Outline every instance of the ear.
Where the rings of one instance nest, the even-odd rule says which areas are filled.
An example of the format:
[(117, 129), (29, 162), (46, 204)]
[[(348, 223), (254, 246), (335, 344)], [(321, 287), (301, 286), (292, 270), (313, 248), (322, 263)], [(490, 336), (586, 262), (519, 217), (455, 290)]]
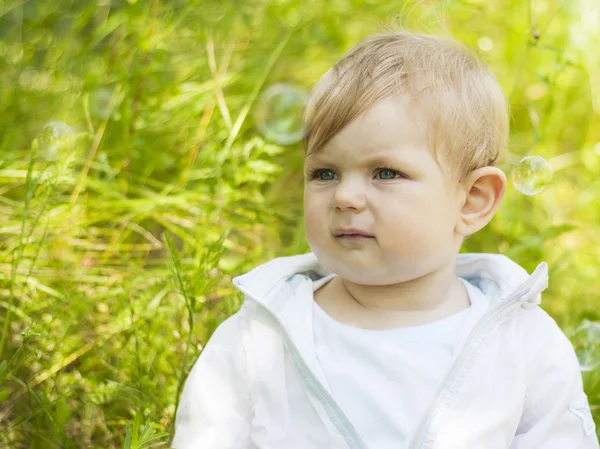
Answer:
[(506, 177), (503, 171), (496, 167), (486, 166), (473, 171), (463, 180), (462, 184), (464, 195), (455, 230), (461, 236), (466, 237), (478, 231), (488, 224), (494, 215), (500, 205), (505, 193), (507, 184)]

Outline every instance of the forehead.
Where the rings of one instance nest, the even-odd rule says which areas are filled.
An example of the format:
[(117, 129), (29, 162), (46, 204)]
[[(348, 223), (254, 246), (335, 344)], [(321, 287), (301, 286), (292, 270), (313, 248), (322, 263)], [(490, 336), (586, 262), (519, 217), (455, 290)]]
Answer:
[(375, 162), (393, 159), (420, 161), (424, 162), (433, 158), (433, 143), (430, 133), (429, 119), (411, 99), (408, 95), (399, 95), (379, 101), (370, 109), (353, 120), (327, 142), (319, 151), (307, 156), (307, 160), (341, 160), (351, 162)]

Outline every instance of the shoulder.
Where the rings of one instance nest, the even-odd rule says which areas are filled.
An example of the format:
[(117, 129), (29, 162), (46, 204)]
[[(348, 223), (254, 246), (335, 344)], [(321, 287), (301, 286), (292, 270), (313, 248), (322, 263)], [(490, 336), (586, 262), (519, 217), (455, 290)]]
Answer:
[(563, 340), (569, 341), (565, 334), (556, 321), (548, 312), (538, 305), (531, 305), (527, 307), (520, 306), (516, 314), (517, 323), (523, 333), (524, 331), (527, 336), (534, 339), (534, 341), (539, 341), (540, 346), (544, 342), (534, 338), (544, 336), (559, 340)]
[(575, 376), (579, 375), (579, 365), (575, 351), (571, 342), (552, 316), (538, 305), (530, 307), (522, 307), (518, 310), (515, 318), (518, 326), (518, 333), (526, 362), (531, 367), (531, 371), (536, 371), (542, 373), (545, 369)]
[(218, 347), (227, 350), (232, 351), (239, 347), (240, 343), (240, 339), (243, 334), (249, 312), (249, 307), (247, 303), (243, 303), (239, 310), (226, 318), (219, 324), (210, 337), (208, 345), (214, 348)]
[(537, 305), (526, 307), (520, 307), (516, 315), (517, 324), (521, 335), (525, 340), (526, 346), (535, 351), (548, 346), (549, 343), (556, 344), (562, 347), (566, 346), (572, 348), (570, 341), (553, 317), (546, 311)]
[(233, 376), (246, 372), (246, 354), (244, 348), (244, 327), (243, 323), (246, 313), (246, 309), (242, 306), (239, 310), (222, 321), (211, 334), (201, 351), (198, 358), (189, 375), (192, 382), (199, 382), (201, 377), (211, 376), (216, 373), (228, 373)]

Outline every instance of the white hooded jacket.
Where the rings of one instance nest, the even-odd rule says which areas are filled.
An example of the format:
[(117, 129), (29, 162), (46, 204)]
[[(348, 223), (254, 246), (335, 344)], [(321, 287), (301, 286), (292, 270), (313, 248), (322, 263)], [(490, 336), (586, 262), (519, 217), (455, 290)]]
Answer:
[[(233, 279), (234, 285), (244, 293), (244, 302), (239, 311), (227, 319), (216, 329), (192, 369), (185, 384), (177, 411), (173, 449), (365, 449), (369, 448), (332, 395), (316, 357), (312, 329), (312, 282), (332, 274), (310, 253), (277, 258)], [(481, 289), (490, 301), (490, 308), (478, 316), (473, 314), (459, 336), (461, 348), (420, 422), (399, 449), (599, 449), (598, 439), (573, 346), (551, 316), (539, 307), (542, 291), (548, 286), (547, 264), (541, 263), (531, 275), (507, 257), (494, 254), (457, 254), (456, 274)]]

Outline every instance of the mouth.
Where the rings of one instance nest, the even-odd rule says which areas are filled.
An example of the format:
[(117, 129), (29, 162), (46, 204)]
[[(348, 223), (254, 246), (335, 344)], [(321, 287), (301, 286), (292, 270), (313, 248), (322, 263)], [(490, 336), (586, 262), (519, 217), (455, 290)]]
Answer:
[(370, 239), (371, 239), (375, 238), (372, 236), (368, 236), (360, 234), (343, 234), (335, 236), (338, 237), (336, 238), (351, 240)]

